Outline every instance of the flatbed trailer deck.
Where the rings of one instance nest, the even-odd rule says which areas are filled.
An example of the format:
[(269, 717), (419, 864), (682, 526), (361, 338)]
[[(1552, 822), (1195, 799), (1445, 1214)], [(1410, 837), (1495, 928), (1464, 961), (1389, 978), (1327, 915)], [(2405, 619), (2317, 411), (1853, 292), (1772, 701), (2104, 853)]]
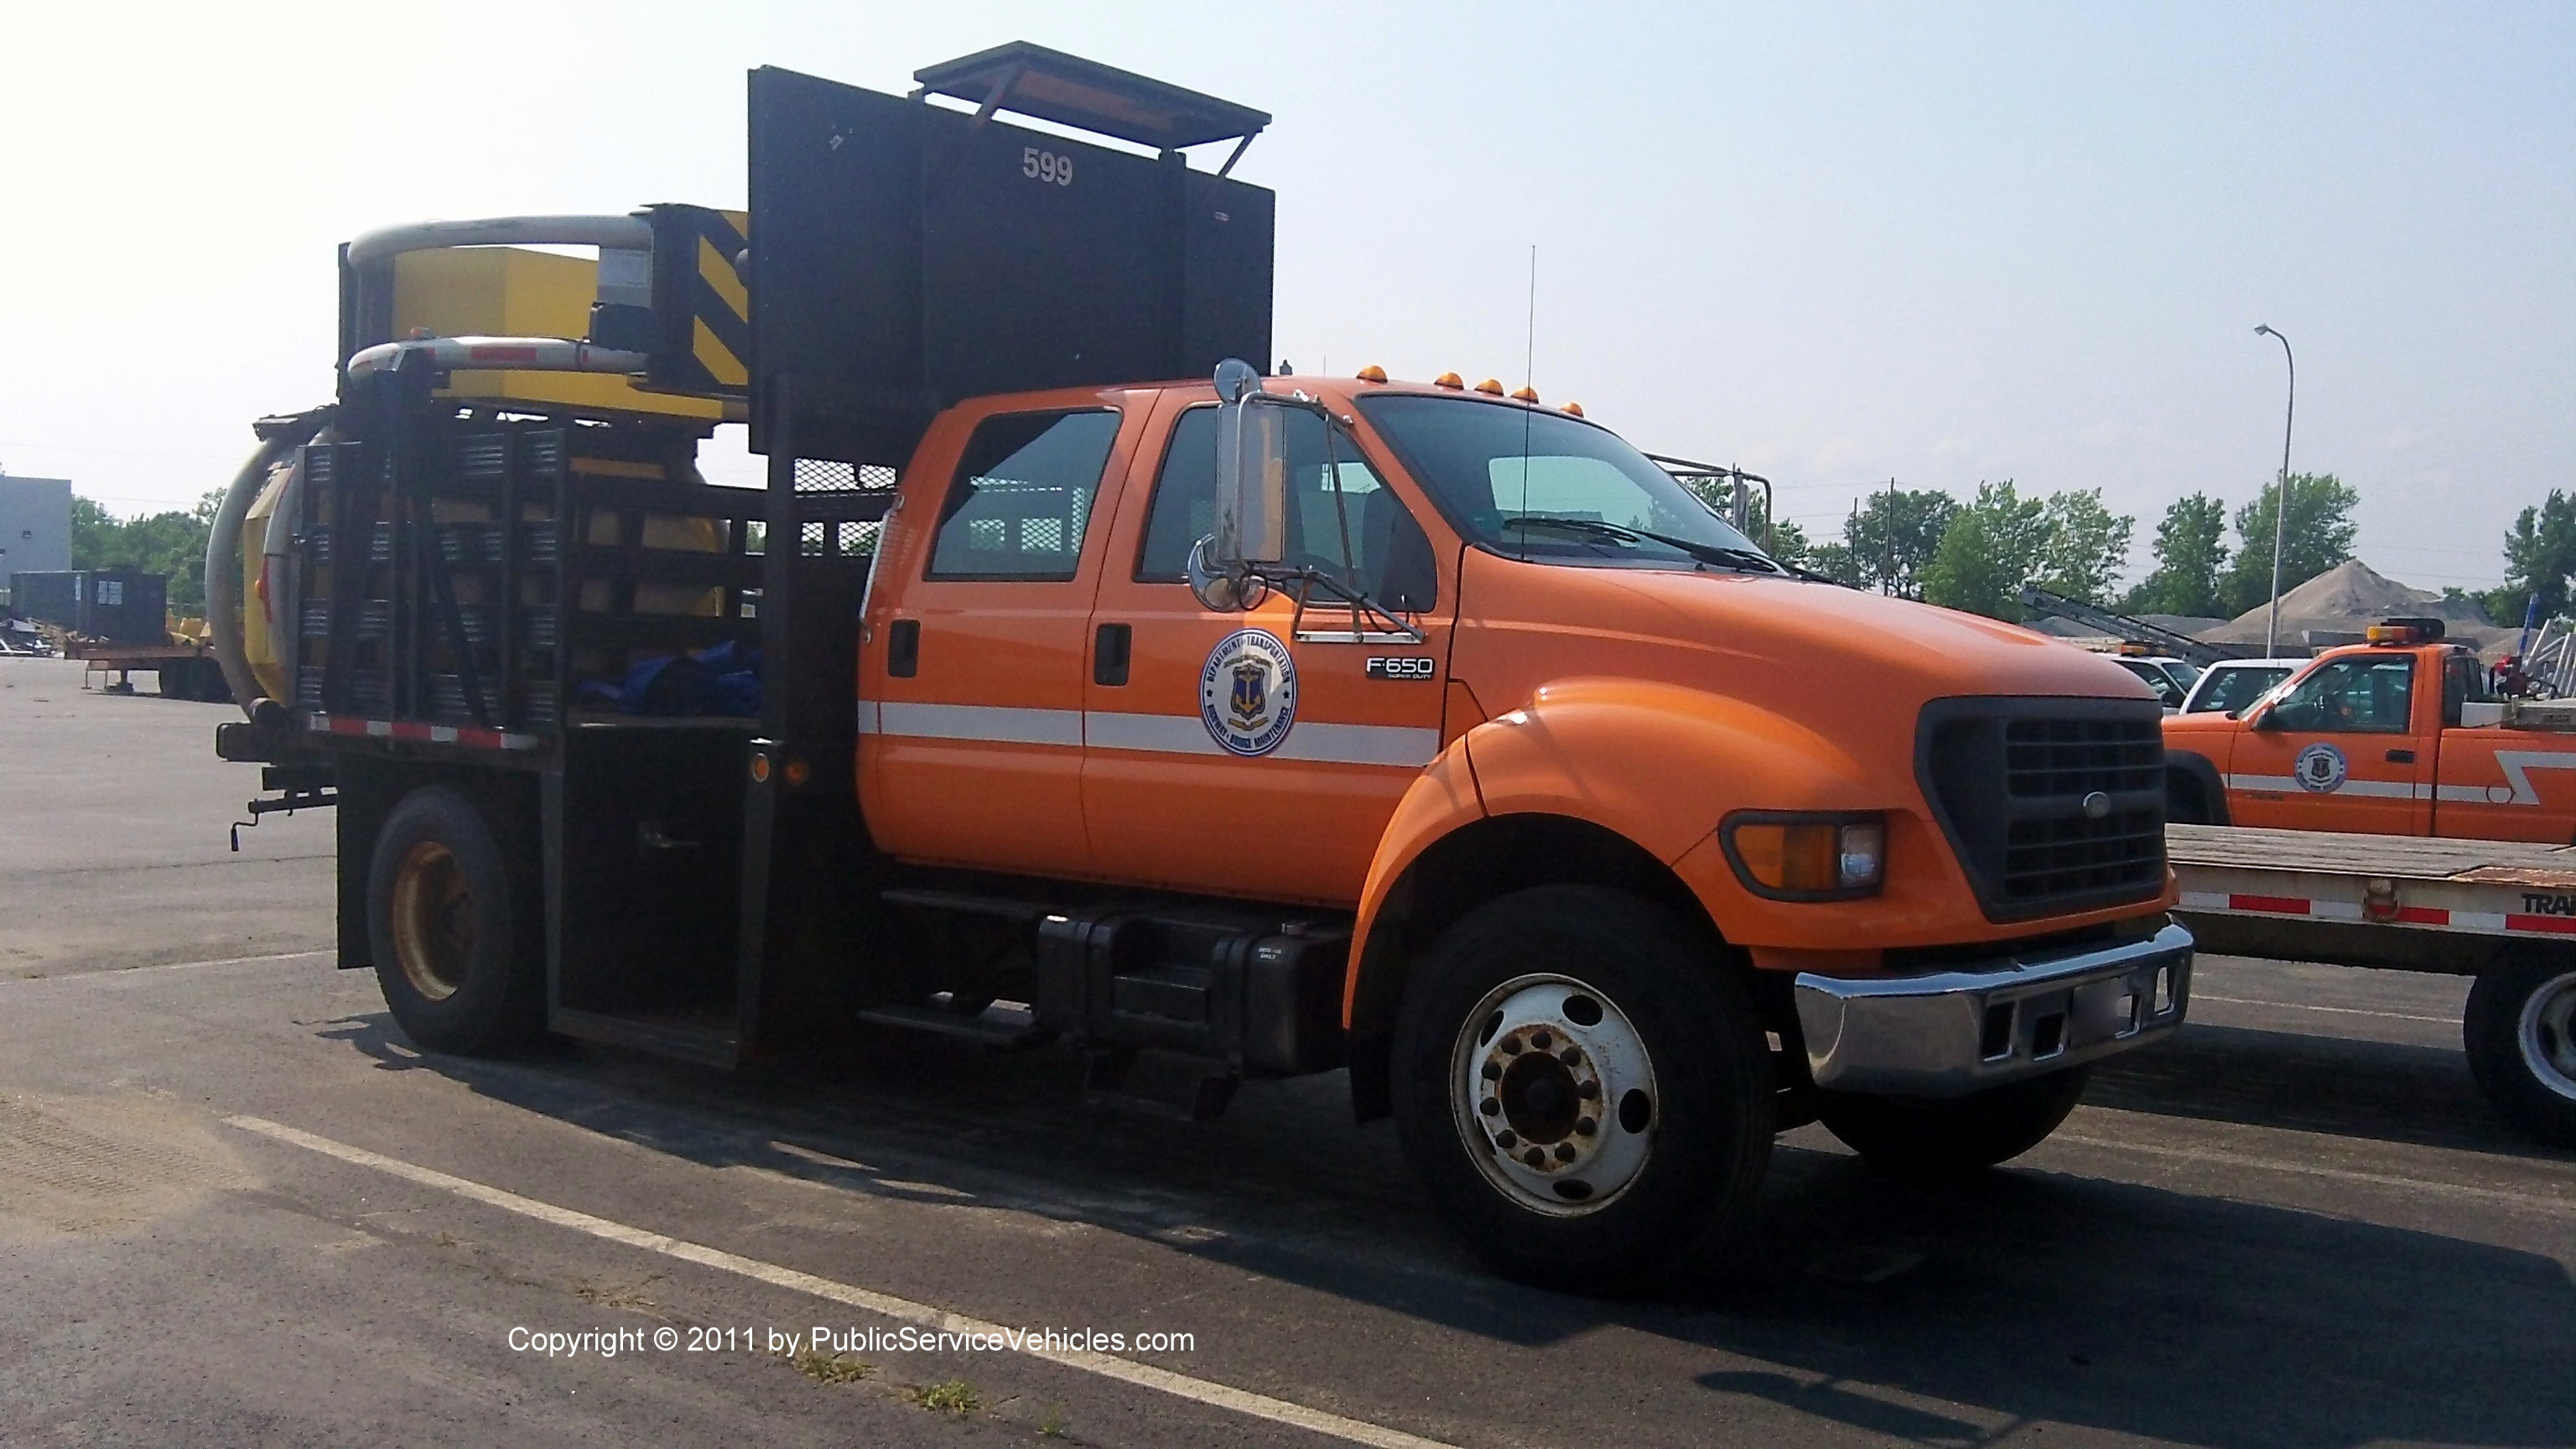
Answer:
[(131, 672), (150, 671), (157, 674), (162, 695), (211, 702), (230, 702), (231, 694), (212, 650), (204, 644), (105, 643), (75, 639), (64, 644), (64, 657), (85, 661), (83, 684), (87, 688), (95, 675), (100, 688), (117, 693), (132, 693)]
[(2464, 1048), (2481, 1089), (2500, 1112), (2533, 1136), (2556, 1146), (2576, 1146), (2576, 847), (2492, 841), (2173, 824), (2167, 828), (2167, 849), (2181, 892), (2175, 912), (2206, 952), (2474, 977), (2463, 1027)]

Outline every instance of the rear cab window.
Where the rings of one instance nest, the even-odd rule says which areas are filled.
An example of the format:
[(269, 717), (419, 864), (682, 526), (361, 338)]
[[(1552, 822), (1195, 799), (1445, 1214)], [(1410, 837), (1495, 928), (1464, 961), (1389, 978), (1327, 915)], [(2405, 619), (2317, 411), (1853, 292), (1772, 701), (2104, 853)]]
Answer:
[(1101, 482), (1122, 421), (1118, 411), (1102, 408), (1005, 414), (984, 419), (969, 438), (941, 509), (925, 577), (932, 580), (1071, 581), (1076, 575)]

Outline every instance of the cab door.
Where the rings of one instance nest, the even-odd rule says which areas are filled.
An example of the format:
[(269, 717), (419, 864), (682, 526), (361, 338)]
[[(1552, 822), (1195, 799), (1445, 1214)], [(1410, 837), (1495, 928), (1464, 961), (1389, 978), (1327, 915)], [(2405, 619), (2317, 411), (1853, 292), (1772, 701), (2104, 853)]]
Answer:
[(2415, 711), (2421, 694), (2438, 708), (2438, 689), (2417, 688), (2418, 658), (2412, 651), (2373, 651), (2331, 658), (2314, 667), (2279, 700), (2248, 719), (2231, 752), (2228, 781), (2231, 818), (2238, 825), (2387, 834), (2424, 834), (2431, 826), (2434, 745), (2431, 733), (2419, 730)]
[(1290, 417), (1289, 559), (1322, 569), (1372, 595), (1421, 633), (1418, 643), (1314, 591), (1301, 617), (1295, 598), (1277, 594), (1246, 613), (1204, 610), (1183, 579), (1190, 547), (1213, 528), (1216, 407), (1211, 394), (1168, 394), (1121, 508), (1093, 614), (1092, 661), (1085, 697), (1084, 813), (1104, 874), (1130, 883), (1254, 898), (1348, 904), (1357, 901), (1373, 851), (1406, 788), (1439, 751), (1455, 579), (1419, 520), (1435, 516), (1364, 452), (1350, 432), (1303, 411)]
[(861, 797), (872, 834), (881, 847), (903, 859), (1045, 875), (1086, 875), (1094, 863), (1080, 792), (1081, 716), (1088, 621), (1103, 554), (1102, 479), (1119, 474), (1145, 422), (1103, 402), (1113, 393), (1065, 406), (994, 413), (979, 419), (956, 452), (925, 444), (924, 458), (955, 458), (951, 478), (909, 482), (879, 569), (894, 576), (873, 580), (861, 666)]

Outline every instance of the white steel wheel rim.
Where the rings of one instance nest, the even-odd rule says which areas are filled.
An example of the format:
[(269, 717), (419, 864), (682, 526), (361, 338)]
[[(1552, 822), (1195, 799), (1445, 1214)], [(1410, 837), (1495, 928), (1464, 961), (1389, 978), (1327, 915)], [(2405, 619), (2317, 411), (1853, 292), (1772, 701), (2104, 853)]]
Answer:
[(1453, 1119), (1465, 1150), (1492, 1186), (1518, 1206), (1550, 1217), (1575, 1217), (1601, 1211), (1635, 1183), (1650, 1157), (1662, 1110), (1651, 1059), (1635, 1026), (1608, 996), (1571, 977), (1544, 974), (1517, 977), (1493, 989), (1465, 1018), (1453, 1048), (1450, 1072)]
[(2561, 1097), (2576, 1101), (2576, 971), (2546, 982), (2526, 999), (2518, 1022), (2517, 1040), (2526, 1071), (2545, 1088)]

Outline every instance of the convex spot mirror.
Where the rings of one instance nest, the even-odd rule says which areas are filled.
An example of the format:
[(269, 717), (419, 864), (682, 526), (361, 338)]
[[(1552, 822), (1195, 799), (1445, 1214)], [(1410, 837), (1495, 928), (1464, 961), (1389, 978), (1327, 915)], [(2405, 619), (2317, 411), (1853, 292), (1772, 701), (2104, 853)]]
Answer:
[(1243, 360), (1230, 358), (1219, 364), (1213, 377), (1220, 404), (1216, 434), (1214, 531), (1194, 546), (1188, 568), (1191, 587), (1204, 607), (1230, 613), (1255, 607), (1268, 589), (1255, 575), (1262, 567), (1276, 565), (1284, 559), (1288, 486), (1286, 418), (1299, 404), (1264, 393), (1258, 372)]

